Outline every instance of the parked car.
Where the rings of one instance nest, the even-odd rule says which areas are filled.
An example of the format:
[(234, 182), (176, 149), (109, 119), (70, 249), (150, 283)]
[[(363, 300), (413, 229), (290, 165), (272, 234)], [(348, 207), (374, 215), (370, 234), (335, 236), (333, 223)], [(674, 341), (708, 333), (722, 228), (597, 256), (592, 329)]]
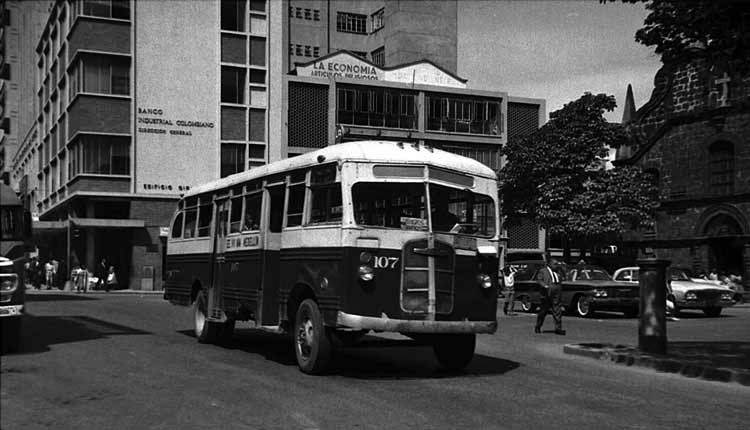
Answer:
[[(667, 280), (669, 284), (668, 300), (674, 303), (673, 315), (677, 316), (682, 309), (700, 309), (708, 316), (716, 317), (721, 314), (722, 308), (734, 305), (737, 300), (736, 293), (727, 287), (704, 281), (697, 282), (692, 280), (684, 269), (676, 267), (670, 267), (667, 271)], [(617, 270), (613, 277), (617, 281), (638, 285), (638, 267), (626, 267)]]
[[(625, 285), (613, 281), (609, 274), (602, 267), (591, 265), (575, 265), (563, 274), (561, 302), (566, 311), (581, 317), (590, 317), (598, 310), (623, 312), (627, 317), (637, 316), (639, 300), (637, 285)], [(541, 304), (541, 284), (538, 272), (545, 267), (544, 262), (528, 260), (509, 263), (517, 269), (515, 277), (515, 290), (516, 300), (520, 302), (522, 310), (526, 312), (532, 312)]]

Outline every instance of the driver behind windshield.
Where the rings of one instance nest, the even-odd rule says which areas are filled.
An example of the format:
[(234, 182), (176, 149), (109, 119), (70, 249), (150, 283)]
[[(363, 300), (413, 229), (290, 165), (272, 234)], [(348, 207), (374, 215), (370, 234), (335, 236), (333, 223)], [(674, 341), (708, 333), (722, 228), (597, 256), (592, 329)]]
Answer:
[(449, 231), (459, 222), (459, 218), (448, 209), (449, 203), (449, 199), (447, 194), (442, 192), (433, 192), (431, 195), (432, 221), (432, 225), (433, 231)]

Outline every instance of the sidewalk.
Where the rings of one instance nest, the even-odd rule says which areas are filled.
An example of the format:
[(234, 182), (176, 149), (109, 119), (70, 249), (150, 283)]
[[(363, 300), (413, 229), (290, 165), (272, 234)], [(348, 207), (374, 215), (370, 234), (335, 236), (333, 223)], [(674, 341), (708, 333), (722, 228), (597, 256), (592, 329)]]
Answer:
[(633, 346), (598, 343), (569, 344), (564, 346), (564, 353), (604, 360), (609, 360), (615, 363), (652, 368), (658, 371), (676, 373), (689, 377), (693, 377), (722, 382), (732, 382), (750, 386), (750, 342), (668, 342), (666, 355), (660, 355), (643, 353)]

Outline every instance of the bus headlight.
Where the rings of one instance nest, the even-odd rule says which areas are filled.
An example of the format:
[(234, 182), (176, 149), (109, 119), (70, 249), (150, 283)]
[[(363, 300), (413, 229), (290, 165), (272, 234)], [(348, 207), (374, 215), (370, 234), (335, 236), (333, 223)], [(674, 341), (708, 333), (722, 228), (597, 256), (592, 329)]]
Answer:
[(13, 293), (17, 288), (17, 284), (16, 280), (12, 279), (4, 279), (0, 285), (0, 291), (3, 293)]
[(371, 254), (368, 252), (364, 251), (359, 254), (360, 263), (365, 264), (369, 264), (372, 259), (372, 254)]
[(373, 280), (374, 278), (374, 271), (372, 267), (367, 265), (361, 265), (359, 268), (358, 272), (359, 278), (363, 281), (368, 282)]
[(486, 274), (481, 274), (477, 276), (477, 282), (481, 288), (487, 289), (492, 287), (492, 280), (490, 276)]

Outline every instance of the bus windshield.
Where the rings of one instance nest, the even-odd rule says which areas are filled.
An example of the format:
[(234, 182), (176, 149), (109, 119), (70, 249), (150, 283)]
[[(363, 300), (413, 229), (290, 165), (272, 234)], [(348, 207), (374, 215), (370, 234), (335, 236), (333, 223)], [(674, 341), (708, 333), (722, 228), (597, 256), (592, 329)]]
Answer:
[[(428, 213), (431, 214), (433, 232), (461, 234), (489, 237), (495, 235), (495, 208), (493, 200), (488, 196), (435, 184), (389, 182), (358, 182), (352, 188), (355, 220), (361, 226), (369, 226), (408, 230), (420, 230), (427, 231), (429, 227)], [(429, 187), (429, 209), (427, 197), (427, 187)]]

